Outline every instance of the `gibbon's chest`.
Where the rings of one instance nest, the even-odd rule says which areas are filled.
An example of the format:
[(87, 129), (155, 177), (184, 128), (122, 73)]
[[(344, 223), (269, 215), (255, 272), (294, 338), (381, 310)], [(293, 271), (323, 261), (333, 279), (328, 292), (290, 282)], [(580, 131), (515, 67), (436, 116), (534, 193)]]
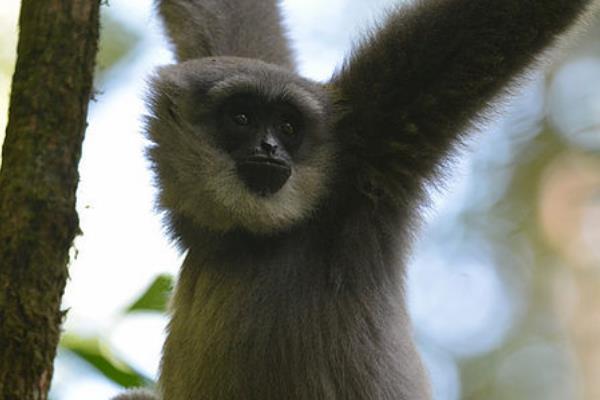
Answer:
[(345, 290), (367, 290), (362, 285), (366, 284), (370, 286), (382, 280), (389, 283), (399, 277), (402, 273), (400, 245), (403, 237), (397, 215), (382, 215), (365, 207), (354, 211), (335, 214), (328, 212), (323, 218), (316, 217), (309, 222), (290, 231), (271, 236), (248, 235), (241, 233), (231, 234), (207, 249), (207, 254), (204, 259), (208, 269), (212, 268), (231, 278), (264, 285), (271, 285), (289, 290), (299, 290), (305, 293), (315, 290), (334, 296)]
[[(316, 231), (310, 229), (285, 237), (272, 238), (270, 242), (254, 237), (233, 237), (202, 253), (191, 250), (184, 264), (174, 300), (174, 312), (164, 350), (162, 384), (169, 392), (163, 394), (166, 399), (240, 399), (272, 400), (286, 398), (303, 400), (324, 399), (405, 399), (397, 395), (406, 390), (399, 386), (386, 393), (379, 392), (391, 375), (403, 382), (399, 361), (408, 354), (414, 358), (412, 342), (401, 342), (404, 313), (400, 300), (400, 280), (390, 273), (389, 245), (385, 236), (372, 225), (359, 226), (339, 224)], [(383, 322), (375, 319), (380, 315), (387, 315)]]

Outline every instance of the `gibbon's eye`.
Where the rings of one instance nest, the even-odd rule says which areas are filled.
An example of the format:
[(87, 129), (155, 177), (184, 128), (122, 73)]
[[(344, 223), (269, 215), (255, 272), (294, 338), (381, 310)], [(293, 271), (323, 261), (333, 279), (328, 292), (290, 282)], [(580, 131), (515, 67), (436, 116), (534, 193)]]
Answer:
[(285, 135), (290, 136), (294, 136), (296, 132), (296, 130), (293, 124), (289, 122), (285, 122), (280, 125), (281, 132), (282, 131)]
[(244, 113), (237, 113), (232, 116), (232, 119), (235, 124), (241, 126), (246, 126), (248, 125), (250, 121), (248, 115)]

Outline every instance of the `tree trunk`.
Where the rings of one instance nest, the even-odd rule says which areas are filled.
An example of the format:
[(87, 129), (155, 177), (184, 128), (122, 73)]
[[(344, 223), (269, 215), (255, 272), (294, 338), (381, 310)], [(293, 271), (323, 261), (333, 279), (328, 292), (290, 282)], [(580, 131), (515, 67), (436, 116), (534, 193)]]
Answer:
[(0, 174), (0, 400), (46, 399), (53, 372), (53, 362), (59, 338), (62, 319), (61, 300), (68, 275), (69, 249), (79, 228), (75, 202), (78, 174), (77, 170), (86, 123), (86, 115), (91, 92), (95, 56), (97, 51), (100, 0), (22, 0), (17, 63), (13, 79), (9, 119), (3, 150)]

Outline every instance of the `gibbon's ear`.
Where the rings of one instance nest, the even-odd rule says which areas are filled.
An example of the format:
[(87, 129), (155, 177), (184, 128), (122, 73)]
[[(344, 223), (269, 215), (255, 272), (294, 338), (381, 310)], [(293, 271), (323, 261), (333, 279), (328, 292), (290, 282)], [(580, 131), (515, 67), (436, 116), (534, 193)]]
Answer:
[(253, 58), (294, 70), (292, 55), (283, 29), (277, 0), (156, 0), (157, 9), (164, 23), (167, 34), (174, 47), (175, 53), (179, 62), (202, 57), (221, 56), (231, 56)]

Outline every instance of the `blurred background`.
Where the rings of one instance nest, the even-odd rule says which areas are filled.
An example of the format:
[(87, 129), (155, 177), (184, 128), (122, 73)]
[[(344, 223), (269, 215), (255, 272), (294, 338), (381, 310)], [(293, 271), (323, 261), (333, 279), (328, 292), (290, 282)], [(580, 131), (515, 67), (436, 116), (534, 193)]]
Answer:
[[(523, 80), (514, 97), (499, 106), (496, 120), (484, 124), (461, 153), (445, 184), (431, 187), (432, 204), (425, 210), (426, 223), (412, 257), (408, 275), (409, 304), (418, 342), (434, 385), (435, 400), (600, 400), (600, 141), (600, 23), (598, 19), (586, 35), (571, 43), (544, 71), (534, 71)], [(94, 100), (91, 106), (80, 172), (78, 206), (83, 234), (75, 242), (64, 306), (68, 311), (51, 394), (53, 400), (105, 400), (126, 387), (152, 383), (156, 377), (166, 321), (164, 303), (182, 258), (166, 239), (153, 206), (154, 188), (143, 153), (145, 143), (141, 130), (147, 77), (157, 65), (173, 62), (149, 0), (111, 0), (102, 7), (102, 35)], [(303, 75), (319, 80), (327, 80), (357, 37), (381, 17), (383, 9), (402, 0), (283, 0), (283, 9)], [(0, 9), (0, 144), (4, 135), (17, 37), (18, 0), (3, 0)]]

